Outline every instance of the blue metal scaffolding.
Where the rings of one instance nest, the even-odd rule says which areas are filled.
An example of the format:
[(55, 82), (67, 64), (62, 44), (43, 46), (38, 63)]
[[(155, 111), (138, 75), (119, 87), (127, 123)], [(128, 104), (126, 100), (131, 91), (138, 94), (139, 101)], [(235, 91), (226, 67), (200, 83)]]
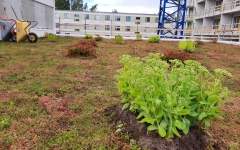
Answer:
[(159, 16), (158, 23), (158, 29), (159, 27), (157, 34), (160, 35), (161, 38), (170, 38), (181, 39), (184, 33), (183, 31), (184, 27), (185, 16), (186, 10), (186, 6), (187, 0), (160, 0)]

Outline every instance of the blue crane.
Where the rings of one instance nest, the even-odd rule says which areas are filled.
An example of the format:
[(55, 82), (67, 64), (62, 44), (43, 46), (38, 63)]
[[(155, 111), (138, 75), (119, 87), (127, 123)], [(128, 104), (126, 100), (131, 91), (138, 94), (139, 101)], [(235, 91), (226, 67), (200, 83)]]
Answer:
[(159, 14), (158, 23), (158, 29), (157, 34), (160, 35), (161, 38), (170, 38), (181, 39), (184, 33), (183, 31), (184, 27), (185, 16), (186, 10), (186, 6), (187, 0), (160, 0)]

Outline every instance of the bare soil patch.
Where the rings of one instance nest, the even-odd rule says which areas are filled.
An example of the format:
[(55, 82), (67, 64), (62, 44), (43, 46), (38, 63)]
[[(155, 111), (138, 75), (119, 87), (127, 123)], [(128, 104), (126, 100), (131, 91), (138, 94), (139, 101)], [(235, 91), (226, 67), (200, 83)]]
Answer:
[(160, 137), (156, 132), (152, 132), (152, 131), (147, 133), (147, 123), (141, 124), (136, 120), (136, 115), (131, 112), (132, 111), (126, 110), (122, 111), (121, 107), (119, 106), (114, 106), (106, 109), (105, 112), (107, 116), (111, 116), (111, 114), (114, 114), (111, 119), (110, 122), (114, 123), (116, 128), (119, 123), (123, 123), (124, 124), (123, 129), (124, 134), (129, 134), (130, 138), (136, 140), (139, 145), (143, 148), (147, 148), (153, 150), (205, 150), (209, 144), (210, 140), (210, 136), (208, 134), (201, 130), (196, 127), (191, 128), (188, 134), (187, 135), (183, 135), (183, 133), (181, 138), (177, 137), (169, 141), (165, 139)]

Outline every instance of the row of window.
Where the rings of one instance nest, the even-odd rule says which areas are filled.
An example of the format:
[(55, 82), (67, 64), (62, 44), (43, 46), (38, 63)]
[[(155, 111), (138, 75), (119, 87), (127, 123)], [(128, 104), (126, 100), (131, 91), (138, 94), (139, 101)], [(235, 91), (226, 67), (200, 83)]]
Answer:
[[(110, 31), (111, 29), (110, 25), (105, 25), (105, 31)], [(125, 26), (124, 32), (125, 31), (131, 31), (131, 27), (129, 26)], [(121, 27), (119, 26), (115, 26), (114, 29), (116, 31), (121, 31)], [(100, 30), (100, 25), (95, 25), (94, 28), (94, 30)], [(150, 31), (149, 27), (145, 27), (144, 32), (150, 33)], [(89, 30), (89, 26), (87, 23), (85, 26), (84, 24), (84, 29)], [(70, 29), (70, 26), (66, 25), (65, 26), (64, 28), (66, 29)], [(59, 28), (59, 24), (56, 24), (56, 28)], [(75, 29), (75, 31), (80, 31), (80, 29)], [(136, 30), (135, 28), (134, 31)]]
[[(126, 18), (126, 22), (131, 22), (134, 17), (136, 19), (134, 20), (133, 21), (137, 20), (141, 20), (141, 17), (135, 17), (129, 16), (125, 16)], [(121, 21), (121, 16), (115, 15), (114, 18), (115, 21)], [(68, 13), (64, 13), (64, 19), (70, 19), (70, 14)], [(105, 21), (110, 21), (111, 19), (110, 15), (105, 15)], [(94, 15), (94, 19), (96, 20), (100, 20), (100, 15)], [(151, 18), (150, 20), (150, 17), (145, 17), (145, 22), (150, 22)], [(89, 14), (85, 14), (84, 18), (87, 20), (89, 20)], [(57, 12), (55, 15), (56, 18), (59, 18), (59, 14)], [(74, 17), (80, 17), (80, 15), (78, 14), (74, 14)], [(158, 22), (158, 18), (155, 18), (155, 22), (157, 23)], [(80, 19), (74, 19), (76, 21)]]

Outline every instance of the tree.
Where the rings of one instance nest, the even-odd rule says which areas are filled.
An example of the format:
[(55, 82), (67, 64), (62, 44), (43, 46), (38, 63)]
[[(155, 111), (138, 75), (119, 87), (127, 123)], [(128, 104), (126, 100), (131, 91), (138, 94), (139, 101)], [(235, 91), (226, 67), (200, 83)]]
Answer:
[[(55, 7), (56, 5), (56, 10), (72, 10), (87, 11), (88, 9), (88, 4), (83, 2), (83, 0), (56, 0)], [(98, 4), (93, 5), (89, 10), (92, 11), (96, 11), (97, 9)]]
[(70, 10), (70, 4), (69, 0), (56, 0), (55, 3), (55, 9), (58, 10)]
[(98, 4), (93, 5), (89, 10), (92, 11), (96, 11), (97, 9)]

